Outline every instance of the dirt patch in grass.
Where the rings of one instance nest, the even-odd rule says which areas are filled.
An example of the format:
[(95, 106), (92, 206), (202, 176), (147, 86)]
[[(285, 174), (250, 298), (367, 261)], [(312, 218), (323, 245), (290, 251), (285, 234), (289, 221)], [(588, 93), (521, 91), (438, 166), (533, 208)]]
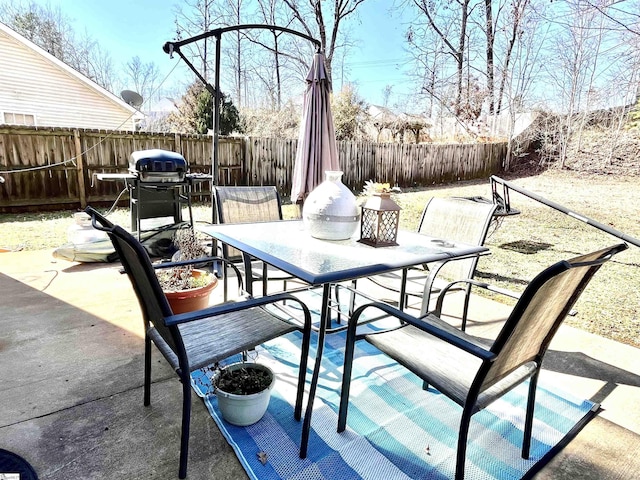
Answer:
[[(511, 206), (521, 211), (519, 215), (503, 217), (493, 224), (486, 243), (493, 253), (479, 260), (478, 277), (507, 289), (521, 291), (536, 274), (550, 264), (620, 242), (621, 240), (520, 194), (511, 192)], [(640, 218), (637, 213), (640, 202), (639, 178), (632, 176), (596, 175), (555, 170), (540, 173), (507, 178), (518, 186), (633, 237), (640, 238)], [(618, 255), (600, 270), (575, 307), (576, 314), (567, 318), (567, 323), (587, 331), (640, 348), (640, 248), (631, 245), (628, 250)], [(55, 248), (66, 242), (68, 229), (73, 223), (72, 212), (60, 212), (53, 214), (21, 215), (0, 215), (0, 248), (33, 250)], [(433, 196), (480, 196), (491, 198), (490, 181), (484, 180), (403, 192), (395, 197), (403, 209), (401, 213), (401, 228), (416, 230), (424, 204)], [(128, 209), (117, 209), (109, 217), (115, 222), (125, 226), (130, 224)], [(194, 208), (195, 220), (210, 222), (211, 206), (205, 205)], [(296, 217), (296, 206), (283, 205), (284, 218)]]

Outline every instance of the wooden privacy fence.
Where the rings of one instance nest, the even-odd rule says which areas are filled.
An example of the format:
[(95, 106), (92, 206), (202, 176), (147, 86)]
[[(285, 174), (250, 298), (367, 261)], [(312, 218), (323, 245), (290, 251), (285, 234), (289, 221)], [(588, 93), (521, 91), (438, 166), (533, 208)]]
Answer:
[[(0, 212), (7, 213), (28, 210), (59, 209), (74, 209), (89, 204), (114, 202), (123, 192), (124, 183), (99, 181), (94, 176), (98, 173), (124, 173), (128, 171), (130, 154), (134, 151), (159, 148), (181, 153), (188, 162), (191, 172), (211, 173), (212, 137), (204, 135), (172, 134), (160, 133), (0, 126), (0, 174), (6, 181), (0, 185)], [(506, 143), (470, 144), (381, 144), (361, 142), (339, 142), (339, 163), (344, 172), (343, 180), (355, 193), (360, 192), (367, 180), (386, 182), (403, 187), (413, 187), (486, 177), (501, 172), (506, 150)], [(219, 178), (222, 185), (276, 185), (285, 202), (289, 197), (297, 140), (268, 138), (231, 137), (219, 139)], [(199, 183), (194, 201), (210, 201), (210, 183)], [(120, 199), (124, 201), (129, 197), (123, 194)]]

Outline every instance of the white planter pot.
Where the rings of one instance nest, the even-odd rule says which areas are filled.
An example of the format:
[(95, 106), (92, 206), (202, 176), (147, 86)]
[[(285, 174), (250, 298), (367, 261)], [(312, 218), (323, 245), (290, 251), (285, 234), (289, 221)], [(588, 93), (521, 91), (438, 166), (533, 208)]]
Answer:
[(226, 366), (225, 369), (234, 370), (247, 367), (258, 368), (268, 372), (271, 376), (272, 380), (268, 388), (255, 394), (243, 395), (229, 393), (216, 388), (216, 395), (218, 399), (218, 406), (224, 420), (231, 424), (239, 426), (246, 426), (251, 425), (259, 421), (265, 413), (269, 404), (271, 391), (275, 384), (275, 376), (272, 370), (266, 366), (261, 364), (240, 362)]
[(359, 222), (359, 211), (355, 197), (348, 187), (343, 184), (341, 180), (343, 172), (339, 171), (325, 171), (326, 180), (319, 185), (309, 194), (304, 203), (303, 210), (303, 220), (306, 228), (313, 237), (326, 240), (344, 240), (350, 238), (358, 228)]

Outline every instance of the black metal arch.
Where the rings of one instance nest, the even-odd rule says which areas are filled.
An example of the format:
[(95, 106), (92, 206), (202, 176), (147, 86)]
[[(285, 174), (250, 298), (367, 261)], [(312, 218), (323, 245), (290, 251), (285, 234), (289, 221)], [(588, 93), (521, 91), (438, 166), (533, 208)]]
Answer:
[[(218, 153), (218, 141), (220, 125), (220, 47), (222, 34), (228, 32), (249, 29), (264, 29), (274, 31), (280, 31), (298, 36), (308, 40), (315, 44), (318, 52), (321, 48), (321, 42), (310, 36), (300, 32), (284, 27), (274, 25), (262, 24), (243, 24), (214, 29), (181, 41), (171, 42), (166, 42), (163, 47), (163, 51), (171, 56), (176, 52), (181, 58), (204, 84), (207, 89), (214, 97), (214, 133), (212, 159), (212, 175), (213, 185), (218, 185), (219, 180), (218, 175), (218, 166), (219, 162)], [(214, 36), (216, 40), (215, 61), (215, 87), (212, 87), (209, 83), (183, 54), (180, 50), (182, 46)]]

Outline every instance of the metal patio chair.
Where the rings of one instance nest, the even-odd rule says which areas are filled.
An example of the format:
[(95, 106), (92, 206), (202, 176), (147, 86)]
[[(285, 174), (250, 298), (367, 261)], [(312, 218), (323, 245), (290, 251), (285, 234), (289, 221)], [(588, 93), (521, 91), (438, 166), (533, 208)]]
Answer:
[[(432, 313), (419, 319), (383, 302), (370, 303), (357, 308), (350, 322), (347, 335), (338, 427), (340, 433), (346, 428), (355, 340), (363, 339), (423, 379), (425, 390), (429, 384), (462, 407), (462, 412), (458, 436), (455, 480), (462, 480), (464, 476), (467, 444), (471, 419), (473, 415), (529, 378), (528, 396), (522, 450), (522, 458), (529, 458), (537, 381), (543, 358), (553, 337), (571, 308), (601, 265), (626, 248), (626, 243), (617, 245), (552, 265), (536, 276), (526, 288), (490, 347), (464, 332), (453, 327)], [(380, 332), (355, 335), (359, 316), (369, 308), (379, 309), (389, 316), (401, 320), (402, 324), (397, 328)]]
[[(434, 197), (425, 206), (419, 223), (418, 232), (445, 241), (480, 245), (484, 244), (496, 208), (496, 204), (476, 202), (465, 198), (451, 197), (444, 198)], [(397, 293), (399, 297), (399, 308), (403, 310), (408, 306), (411, 298), (419, 299), (421, 303), (421, 316), (429, 311), (430, 295), (440, 293), (439, 283), (462, 279), (473, 279), (478, 261), (478, 255), (469, 258), (429, 264), (421, 268), (406, 269), (402, 272), (393, 272), (368, 278), (375, 284)], [(470, 285), (461, 285), (448, 291), (464, 290), (465, 298), (463, 306), (462, 329), (465, 328), (469, 301)], [(402, 281), (405, 274), (407, 280)]]
[[(281, 294), (221, 304), (197, 311), (174, 315), (156, 277), (154, 269), (194, 263), (202, 263), (204, 259), (153, 265), (146, 251), (134, 237), (119, 226), (113, 224), (92, 208), (88, 206), (85, 211), (91, 216), (94, 227), (107, 233), (112, 242), (135, 291), (142, 311), (145, 333), (144, 406), (150, 405), (151, 369), (151, 343), (155, 345), (176, 372), (182, 384), (183, 394), (179, 478), (186, 478), (191, 406), (191, 372), (202, 367), (212, 365), (235, 354), (247, 351), (262, 343), (296, 330), (302, 331), (303, 337), (294, 417), (300, 421), (309, 348), (311, 316), (305, 304), (289, 294)], [(263, 308), (268, 305), (278, 304), (285, 301), (299, 304), (304, 317), (303, 323), (297, 317), (295, 321), (274, 314), (280, 310)], [(223, 258), (211, 257), (212, 261), (225, 262)]]
[[(282, 220), (281, 200), (276, 188), (272, 186), (216, 186), (214, 190), (215, 207), (219, 224), (232, 223), (243, 223), (277, 221)], [(262, 262), (252, 262), (252, 273), (254, 281), (262, 283), (262, 294), (266, 295), (268, 291), (268, 281), (283, 281), (283, 290), (287, 290), (287, 281), (295, 281), (294, 277), (276, 268)], [(223, 243), (221, 243), (222, 257), (232, 262), (242, 271), (244, 269), (242, 252)], [(224, 299), (227, 300), (228, 284), (228, 268), (226, 263), (223, 267), (223, 277)]]

